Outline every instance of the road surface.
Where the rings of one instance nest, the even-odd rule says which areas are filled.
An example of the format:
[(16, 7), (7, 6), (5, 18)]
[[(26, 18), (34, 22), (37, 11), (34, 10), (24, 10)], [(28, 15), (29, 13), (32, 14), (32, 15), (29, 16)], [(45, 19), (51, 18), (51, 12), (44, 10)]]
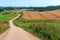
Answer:
[(6, 33), (8, 34), (4, 36), (3, 40), (40, 40), (40, 39), (29, 33), (23, 29), (18, 27), (13, 24), (13, 21), (21, 15), (19, 14), (18, 16), (10, 20), (9, 23), (10, 27), (11, 27), (8, 33)]

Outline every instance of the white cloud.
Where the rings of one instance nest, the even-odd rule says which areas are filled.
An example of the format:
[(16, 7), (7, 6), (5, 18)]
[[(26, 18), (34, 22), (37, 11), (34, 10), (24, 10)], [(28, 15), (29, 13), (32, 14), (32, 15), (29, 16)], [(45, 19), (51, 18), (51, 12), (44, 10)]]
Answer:
[(53, 5), (51, 6), (56, 5), (60, 5), (60, 0), (0, 0), (0, 6), (48, 6)]

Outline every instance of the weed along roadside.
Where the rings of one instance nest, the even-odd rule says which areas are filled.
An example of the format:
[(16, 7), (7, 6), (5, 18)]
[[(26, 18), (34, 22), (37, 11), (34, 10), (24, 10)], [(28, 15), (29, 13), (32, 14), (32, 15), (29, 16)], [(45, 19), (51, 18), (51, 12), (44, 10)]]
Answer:
[[(17, 26), (22, 28), (31, 33), (40, 38), (44, 40), (59, 40), (60, 39), (59, 34), (60, 36), (60, 31), (59, 33), (60, 29), (60, 21), (58, 20), (33, 20), (25, 19), (23, 18), (24, 14), (23, 12), (23, 15), (18, 18), (19, 19), (14, 20), (14, 24)], [(26, 15), (28, 15), (27, 13)]]
[(9, 20), (15, 17), (16, 16), (18, 15), (16, 14), (14, 14), (13, 11), (7, 10), (0, 12), (0, 34), (4, 32), (11, 27), (9, 25)]
[[(43, 16), (41, 15), (42, 17), (44, 16), (45, 18), (47, 18), (47, 20), (46, 19), (44, 20), (44, 19), (40, 19), (40, 20), (38, 20), (40, 16), (37, 16), (38, 14), (37, 12), (35, 14), (33, 14), (34, 12), (29, 12), (27, 14), (23, 12), (26, 12), (26, 11), (18, 12), (18, 14), (15, 14), (15, 12), (12, 12), (12, 11), (4, 11), (4, 12), (0, 12), (0, 26), (1, 28), (0, 28), (0, 33), (2, 33), (5, 32), (7, 29), (11, 27), (11, 29), (10, 32), (8, 33), (8, 35), (5, 36), (4, 40), (8, 39), (9, 40), (11, 38), (12, 39), (12, 37), (16, 38), (16, 39), (21, 39), (21, 38), (18, 37), (22, 37), (22, 39), (24, 38), (24, 39), (29, 39), (31, 37), (31, 39), (35, 39), (35, 37), (38, 37), (38, 38), (36, 38), (37, 40), (39, 38), (43, 39), (43, 40), (59, 40), (60, 39), (60, 32), (59, 32), (60, 31), (60, 20), (59, 20), (59, 15), (58, 15), (60, 13), (56, 14), (54, 13), (55, 15), (54, 16), (55, 16), (55, 19), (50, 20), (48, 17), (44, 15), (44, 13), (43, 13)], [(14, 36), (14, 35), (21, 35), (21, 36)], [(31, 17), (32, 15), (31, 14), (33, 14), (35, 16)], [(11, 20), (10, 23), (8, 23), (10, 19)], [(38, 19), (35, 19), (35, 17), (37, 18), (38, 17)], [(32, 34), (36, 36), (32, 36)], [(22, 36), (25, 35), (26, 37)], [(19, 14), (20, 16), (17, 16)], [(46, 15), (49, 15), (49, 14), (46, 14)], [(52, 14), (50, 15), (51, 17), (53, 16), (51, 16)], [(58, 13), (59, 11), (57, 10)], [(48, 11), (49, 13), (50, 11)], [(28, 18), (27, 20), (26, 18)], [(57, 19), (56, 21), (55, 19)], [(22, 35), (22, 33), (24, 34)], [(28, 31), (28, 32), (25, 32)], [(31, 19), (33, 19), (31, 20)], [(15, 22), (13, 23), (13, 22)], [(11, 25), (9, 26), (9, 25)], [(15, 25), (17, 25), (15, 26)], [(2, 26), (4, 26), (2, 27)], [(19, 28), (19, 27), (21, 27)], [(21, 29), (23, 29), (21, 30)], [(25, 31), (25, 30), (27, 30)], [(30, 34), (30, 33), (32, 33)], [(28, 35), (30, 35), (28, 36)], [(21, 15), (20, 14), (21, 14)], [(56, 16), (57, 15), (57, 16)], [(17, 16), (17, 17), (16, 16)], [(16, 18), (15, 17), (16, 17)], [(57, 18), (58, 17), (58, 18)], [(49, 20), (48, 19), (49, 19)], [(14, 24), (15, 24), (15, 25)], [(13, 31), (14, 31), (14, 32)], [(13, 32), (13, 33), (12, 32)], [(20, 33), (21, 33), (21, 34)], [(26, 35), (25, 34), (26, 34)], [(8, 38), (7, 38), (8, 37)], [(17, 37), (17, 38), (16, 38)]]

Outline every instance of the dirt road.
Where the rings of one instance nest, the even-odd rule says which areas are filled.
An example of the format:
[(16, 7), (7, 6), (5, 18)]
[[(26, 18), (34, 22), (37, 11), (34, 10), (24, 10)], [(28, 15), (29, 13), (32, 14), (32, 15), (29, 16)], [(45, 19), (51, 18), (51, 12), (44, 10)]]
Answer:
[(20, 13), (18, 16), (9, 21), (9, 22), (11, 29), (10, 29), (8, 34), (5, 36), (3, 40), (41, 40), (39, 39), (33, 35), (25, 31), (24, 29), (17, 27), (13, 24), (13, 20), (14, 20), (20, 16)]

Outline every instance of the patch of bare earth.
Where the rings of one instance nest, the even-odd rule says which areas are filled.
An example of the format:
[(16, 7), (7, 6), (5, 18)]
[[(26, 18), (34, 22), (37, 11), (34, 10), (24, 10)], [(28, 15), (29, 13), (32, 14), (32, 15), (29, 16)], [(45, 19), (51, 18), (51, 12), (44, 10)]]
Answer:
[(24, 14), (23, 17), (24, 19), (35, 20), (43, 20), (41, 19), (46, 20), (60, 20), (60, 10), (52, 10), (54, 11), (50, 11), (40, 12), (32, 12), (26, 11), (22, 13)]
[(0, 35), (0, 40), (4, 40), (3, 39), (8, 33), (10, 29), (8, 29), (8, 30), (1, 34)]

